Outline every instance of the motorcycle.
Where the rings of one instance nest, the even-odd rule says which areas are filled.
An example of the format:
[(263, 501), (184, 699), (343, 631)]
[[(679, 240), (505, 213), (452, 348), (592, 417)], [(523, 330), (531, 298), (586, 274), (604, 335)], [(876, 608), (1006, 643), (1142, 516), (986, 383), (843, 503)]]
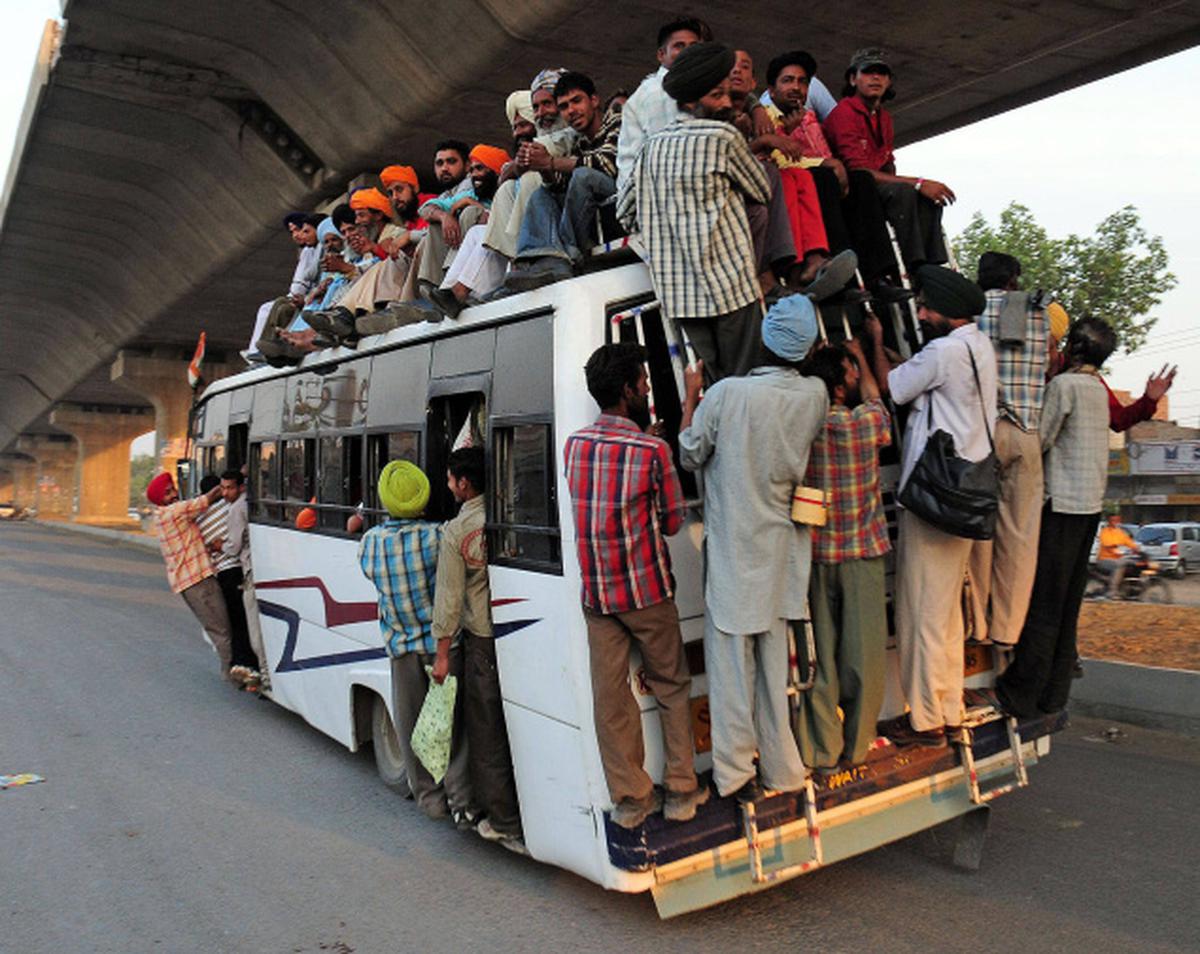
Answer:
[[(1173, 595), (1170, 586), (1159, 572), (1159, 564), (1143, 554), (1139, 553), (1126, 559), (1126, 571), (1118, 590), (1116, 600), (1166, 604), (1173, 604)], [(1089, 582), (1084, 594), (1084, 599), (1102, 599), (1108, 594), (1110, 579), (1108, 572), (1092, 563), (1089, 567)]]

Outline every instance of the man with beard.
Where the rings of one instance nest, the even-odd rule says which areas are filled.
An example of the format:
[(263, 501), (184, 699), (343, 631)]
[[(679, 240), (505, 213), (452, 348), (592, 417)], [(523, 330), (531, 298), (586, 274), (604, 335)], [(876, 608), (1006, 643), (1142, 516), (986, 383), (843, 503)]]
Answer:
[(592, 243), (590, 232), (597, 208), (615, 194), (616, 159), (622, 112), (611, 109), (603, 113), (593, 80), (583, 74), (569, 71), (558, 80), (554, 91), (560, 112), (579, 137), (571, 155), (558, 157), (537, 142), (521, 145), (517, 162), (543, 174), (543, 186), (531, 196), (522, 221), (516, 258), (504, 285), (512, 291), (525, 291), (569, 276)]
[[(909, 404), (897, 497), (901, 494), (929, 438), (939, 430), (950, 435), (957, 456), (969, 461), (981, 461), (992, 451), (991, 436), (997, 417), (998, 378), (994, 348), (974, 320), (987, 305), (980, 287), (952, 270), (927, 264), (917, 271), (918, 314), (926, 342), (922, 350), (888, 372), (888, 387), (896, 405)], [(946, 533), (905, 508), (899, 511), (895, 621), (902, 687), (911, 711), (884, 729), (887, 736), (897, 745), (914, 744), (931, 748), (946, 747), (947, 737), (958, 732), (963, 718), (963, 584), (974, 540)]]
[(685, 114), (647, 140), (631, 171), (629, 185), (618, 204), (618, 216), (628, 228), (639, 222), (648, 257), (652, 279), (665, 315), (683, 325), (713, 382), (729, 374), (743, 374), (758, 362), (762, 313), (753, 242), (745, 206), (747, 201), (766, 203), (770, 197), (767, 176), (739, 132), (727, 121), (733, 118), (729, 76), (734, 63), (734, 51), (715, 43), (703, 43), (683, 49), (663, 79), (663, 88), (676, 99)]
[(433, 197), (419, 193), (419, 179), (413, 166), (391, 165), (381, 170), (379, 175), (381, 183), (390, 199), (394, 210), (393, 221), (384, 228), (380, 236), (379, 243), (392, 259), (397, 259), (401, 253), (411, 258), (418, 243), (428, 230), (428, 223), (419, 215), (419, 206)]

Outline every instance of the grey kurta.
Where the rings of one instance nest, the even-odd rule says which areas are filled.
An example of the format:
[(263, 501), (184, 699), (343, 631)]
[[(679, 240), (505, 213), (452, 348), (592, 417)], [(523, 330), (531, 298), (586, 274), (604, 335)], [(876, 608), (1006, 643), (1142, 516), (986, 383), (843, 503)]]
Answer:
[(787, 368), (759, 367), (743, 377), (724, 378), (708, 390), (690, 426), (679, 435), (682, 467), (704, 473), (704, 528), (706, 563), (705, 595), (709, 619), (725, 634), (766, 633), (777, 620), (804, 617), (811, 559), (811, 532), (797, 527), (790, 519), (792, 491), (805, 477), (811, 444), (822, 428), (830, 404), (824, 383)]

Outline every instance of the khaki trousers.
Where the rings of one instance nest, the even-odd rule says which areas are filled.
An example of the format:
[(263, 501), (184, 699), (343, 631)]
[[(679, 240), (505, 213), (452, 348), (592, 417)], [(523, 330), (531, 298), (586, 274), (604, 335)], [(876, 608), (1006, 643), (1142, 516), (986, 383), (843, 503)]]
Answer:
[[(797, 725), (797, 736), (804, 765), (815, 768), (833, 767), (843, 755), (853, 766), (863, 763), (876, 733), (876, 725), (884, 697), (887, 630), (884, 558), (879, 557), (828, 564), (813, 562), (810, 590), (810, 605), (816, 647), (817, 671), (813, 688), (801, 694)], [(845, 722), (837, 713), (840, 706)]]
[(1035, 575), (1044, 485), (1040, 439), (1037, 431), (1025, 432), (1007, 420), (999, 420), (996, 425), (994, 439), (1000, 467), (1000, 493), (998, 517), (994, 541), (974, 541), (968, 570), (974, 637), (1012, 646), (1018, 641), (1027, 613)]
[(425, 667), (434, 663), (435, 654), (411, 653), (391, 659), (394, 722), (410, 788), (419, 807), (431, 818), (444, 817), (448, 811), (473, 811), (474, 807), (469, 780), (469, 763), (467, 739), (463, 724), (463, 704), (465, 695), (463, 683), (463, 652), (461, 646), (453, 646), (450, 652), (450, 675), (457, 677), (458, 685), (455, 701), (450, 762), (443, 780), (437, 784), (411, 749), (411, 738), (430, 683)]
[(251, 647), (261, 663), (259, 670), (261, 678), (260, 684), (263, 689), (269, 689), (271, 684), (270, 673), (270, 663), (267, 657), (261, 629), (261, 625), (252, 571), (248, 570), (244, 572), (242, 587), (242, 596), (246, 614), (247, 627)]
[(963, 714), (964, 642), (962, 607), (963, 583), (973, 541), (944, 533), (908, 511), (900, 510), (897, 556), (896, 628), (902, 687), (910, 707), (912, 725), (921, 732), (961, 723)]
[(522, 829), (496, 656), (495, 638), (482, 637), (463, 631), (464, 671), (462, 690), (465, 694), (464, 715), (469, 754), (469, 767), (471, 786), (477, 806), (489, 820), (493, 828), (503, 834), (520, 837)]
[[(787, 692), (789, 675), (788, 621), (780, 619), (767, 632), (751, 634), (731, 634), (718, 630), (708, 617), (704, 637), (706, 672), (708, 680), (714, 781), (721, 796), (732, 794), (758, 775), (766, 788), (777, 791), (796, 791), (804, 785), (805, 771), (793, 733)], [(753, 761), (758, 752), (758, 772)]]
[[(429, 289), (440, 287), (444, 279), (446, 270), (456, 257), (457, 250), (446, 243), (441, 226), (438, 222), (430, 222), (427, 234), (420, 242), (407, 276), (399, 300), (411, 301), (416, 299)], [(467, 205), (457, 216), (463, 236), (473, 226), (479, 223), (488, 210), (476, 205)]]
[(540, 172), (525, 172), (519, 179), (502, 182), (493, 199), (483, 243), (487, 247), (511, 260), (516, 256), (521, 223), (530, 198), (537, 189), (541, 188), (543, 181)]
[(225, 598), (215, 577), (209, 577), (183, 590), (180, 594), (208, 635), (219, 657), (222, 678), (229, 679), (229, 672), (232, 662), (232, 633)]
[(584, 607), (589, 642), (595, 727), (608, 788), (614, 805), (625, 799), (643, 799), (650, 794), (654, 784), (643, 766), (645, 759), (640, 710), (629, 683), (630, 648), (636, 642), (642, 654), (645, 679), (659, 706), (665, 754), (664, 787), (671, 791), (686, 792), (696, 788), (689, 701), (691, 681), (684, 653), (676, 606), (672, 599), (652, 606), (616, 614), (598, 614)]
[(410, 267), (409, 260), (403, 257), (399, 259), (388, 259), (376, 263), (366, 270), (357, 280), (353, 282), (339, 301), (336, 307), (346, 308), (353, 314), (374, 312), (379, 303), (388, 302), (400, 299)]

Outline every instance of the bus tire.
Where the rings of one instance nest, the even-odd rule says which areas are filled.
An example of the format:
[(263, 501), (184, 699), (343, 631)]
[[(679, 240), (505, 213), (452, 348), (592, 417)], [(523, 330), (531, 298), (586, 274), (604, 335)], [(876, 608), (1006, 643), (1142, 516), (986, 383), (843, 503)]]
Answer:
[(403, 758), (394, 727), (385, 702), (382, 697), (376, 695), (373, 701), (372, 718), (372, 745), (377, 771), (381, 779), (388, 788), (406, 798), (412, 798)]

